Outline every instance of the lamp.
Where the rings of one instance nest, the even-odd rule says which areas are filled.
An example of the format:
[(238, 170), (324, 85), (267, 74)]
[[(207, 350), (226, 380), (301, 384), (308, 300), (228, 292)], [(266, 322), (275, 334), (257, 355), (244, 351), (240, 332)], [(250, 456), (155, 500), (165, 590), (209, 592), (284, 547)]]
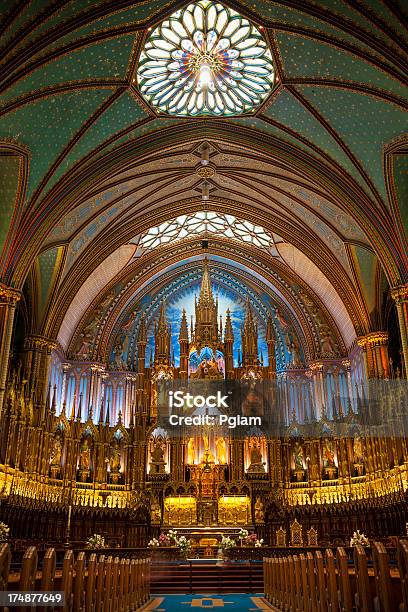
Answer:
[(211, 69), (209, 63), (205, 60), (203, 60), (200, 65), (200, 69), (199, 82), (200, 87), (208, 87), (212, 82), (212, 74)]
[(207, 144), (205, 143), (202, 148), (201, 151), (201, 165), (205, 166), (209, 164), (209, 148)]
[(202, 184), (202, 200), (204, 201), (208, 201), (209, 199), (209, 183), (206, 181), (205, 180)]

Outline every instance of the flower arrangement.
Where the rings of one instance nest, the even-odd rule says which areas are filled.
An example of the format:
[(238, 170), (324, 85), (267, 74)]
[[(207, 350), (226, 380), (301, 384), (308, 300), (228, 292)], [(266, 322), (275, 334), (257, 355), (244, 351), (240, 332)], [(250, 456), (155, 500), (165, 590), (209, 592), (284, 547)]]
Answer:
[(177, 539), (177, 544), (180, 550), (181, 555), (186, 558), (188, 557), (188, 556), (191, 552), (192, 546), (191, 541), (186, 538), (185, 536), (181, 536), (181, 537)]
[(220, 548), (224, 551), (236, 547), (236, 541), (231, 538), (227, 536), (223, 536), (220, 544)]
[(256, 535), (257, 534), (249, 534), (251, 535), (247, 535), (243, 540), (243, 545), (248, 546), (261, 547), (263, 544), (264, 540), (262, 539), (259, 540)]
[(168, 535), (168, 536), (170, 540), (170, 545), (177, 545), (178, 540), (177, 531), (175, 530), (169, 530)]
[(166, 534), (162, 533), (162, 535), (161, 533), (158, 539), (159, 545), (160, 546), (167, 547), (171, 545), (171, 541), (169, 536)]
[(365, 546), (369, 546), (370, 544), (368, 538), (358, 530), (354, 532), (352, 537), (350, 541), (350, 546), (354, 546), (358, 545)]
[(105, 547), (105, 538), (102, 536), (98, 534), (94, 534), (93, 536), (89, 537), (86, 544), (87, 548), (98, 549), (106, 548)]
[(147, 547), (148, 546), (150, 548), (156, 548), (160, 546), (159, 540), (155, 538), (152, 538), (148, 543)]
[(10, 529), (5, 523), (0, 521), (0, 542), (4, 542), (7, 541)]
[(242, 529), (241, 527), (239, 534), (238, 535), (238, 539), (242, 540), (241, 541), (248, 537), (249, 533), (246, 529)]

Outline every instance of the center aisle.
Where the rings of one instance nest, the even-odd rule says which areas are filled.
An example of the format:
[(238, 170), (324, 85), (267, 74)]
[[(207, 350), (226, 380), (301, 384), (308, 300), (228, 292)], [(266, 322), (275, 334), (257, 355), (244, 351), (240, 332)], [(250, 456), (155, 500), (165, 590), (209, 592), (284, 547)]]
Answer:
[(204, 595), (195, 594), (191, 595), (166, 595), (152, 596), (151, 601), (142, 608), (143, 612), (147, 611), (166, 612), (178, 612), (195, 608), (207, 609), (223, 608), (232, 612), (258, 612), (261, 610), (273, 610), (274, 608), (266, 601), (262, 595), (235, 594), (217, 595)]

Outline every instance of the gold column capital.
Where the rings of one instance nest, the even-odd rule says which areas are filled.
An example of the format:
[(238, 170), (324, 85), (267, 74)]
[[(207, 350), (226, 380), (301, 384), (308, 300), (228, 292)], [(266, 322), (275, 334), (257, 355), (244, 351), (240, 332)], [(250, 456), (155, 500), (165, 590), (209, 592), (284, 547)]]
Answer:
[(323, 371), (324, 367), (324, 363), (320, 361), (317, 361), (309, 363), (309, 369), (313, 371), (315, 370), (319, 371)]
[(403, 284), (405, 285), (400, 285), (395, 287), (391, 289), (391, 296), (393, 300), (397, 303), (408, 301), (408, 284)]
[(21, 298), (21, 292), (18, 290), (7, 286), (0, 282), (0, 304), (8, 304), (15, 305)]
[(58, 347), (58, 342), (56, 341), (40, 335), (30, 335), (25, 337), (25, 349), (47, 349), (48, 351), (52, 351)]
[(367, 341), (367, 336), (361, 336), (356, 339), (356, 341), (358, 346), (364, 349), (366, 349)]
[(380, 346), (387, 345), (388, 341), (388, 332), (384, 331), (375, 331), (365, 335), (366, 336), (361, 336), (357, 338), (357, 344), (365, 350), (369, 344), (371, 346), (375, 345)]

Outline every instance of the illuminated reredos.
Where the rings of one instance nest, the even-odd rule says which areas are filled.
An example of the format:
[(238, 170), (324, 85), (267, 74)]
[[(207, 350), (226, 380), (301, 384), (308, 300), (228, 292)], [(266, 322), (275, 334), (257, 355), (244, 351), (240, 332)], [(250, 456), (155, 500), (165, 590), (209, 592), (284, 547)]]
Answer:
[(275, 74), (270, 50), (264, 37), (255, 25), (235, 11), (219, 3), (208, 0), (199, 0), (175, 12), (155, 29), (149, 37), (141, 54), (137, 73), (139, 88), (145, 99), (158, 110), (172, 115), (185, 116), (226, 116), (246, 114), (256, 109), (269, 94), (274, 83)]

